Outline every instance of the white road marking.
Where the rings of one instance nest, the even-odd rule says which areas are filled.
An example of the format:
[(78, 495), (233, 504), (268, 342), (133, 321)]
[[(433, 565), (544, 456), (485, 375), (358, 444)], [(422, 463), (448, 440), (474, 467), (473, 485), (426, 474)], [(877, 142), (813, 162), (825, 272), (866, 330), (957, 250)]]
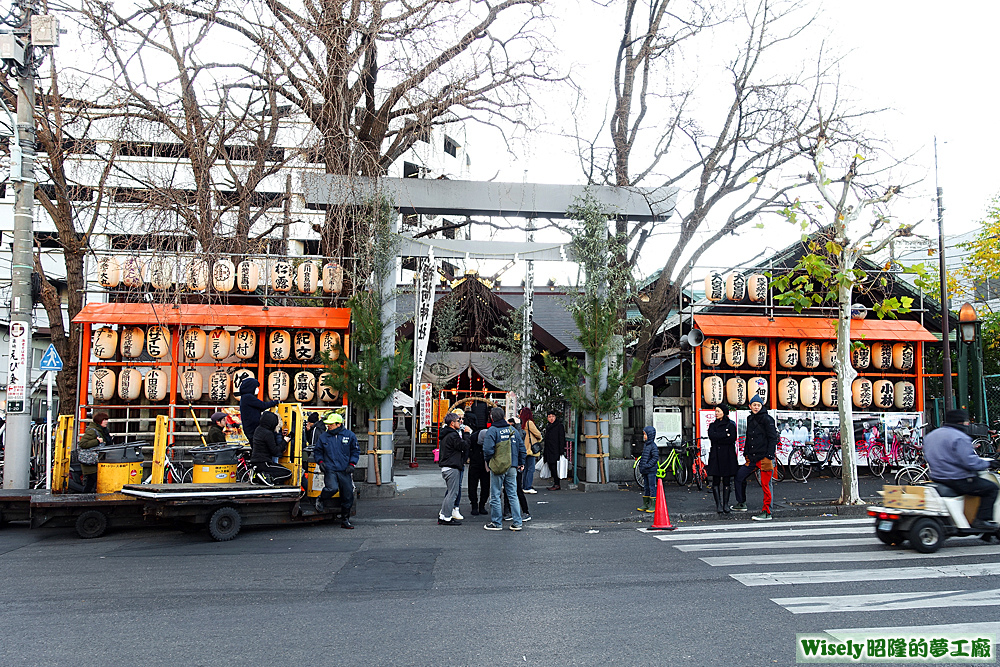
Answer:
[(948, 577), (1000, 576), (1000, 563), (983, 563), (940, 566), (844, 570), (832, 570), (730, 574), (731, 577), (749, 587), (756, 586), (877, 581), (948, 578)]
[[(811, 520), (801, 521), (743, 522), (724, 525), (702, 526), (681, 526), (677, 528), (677, 532), (719, 531), (749, 529), (772, 529), (793, 526), (808, 526), (831, 525), (858, 524), (874, 526), (875, 520), (871, 517), (864, 518), (840, 519)], [(656, 532), (643, 528), (641, 532)]]
[(870, 628), (849, 628), (825, 630), (824, 632), (834, 638), (840, 640), (862, 636), (883, 637), (911, 635), (936, 636), (959, 635), (965, 636), (974, 635), (982, 636), (991, 634), (1000, 639), (1000, 623), (992, 622), (982, 622), (980, 623), (962, 623), (937, 625), (905, 626)]
[[(703, 557), (699, 559), (712, 566), (770, 565), (808, 563), (879, 561), (889, 562), (901, 560), (948, 558), (968, 556), (995, 555), (1000, 554), (1000, 546), (981, 545), (949, 548), (930, 554), (925, 554), (911, 550), (892, 550), (887, 547), (883, 550), (858, 552), (854, 551), (818, 553), (814, 552), (745, 555), (739, 556)], [(837, 542), (831, 541), (831, 546), (837, 546)]]
[(818, 540), (775, 540), (752, 542), (722, 543), (675, 544), (674, 548), (683, 552), (698, 551), (736, 551), (774, 549), (815, 547), (829, 548), (834, 547), (843, 547), (863, 545), (873, 546), (880, 543), (873, 534), (867, 538), (838, 538)]
[(944, 591), (853, 595), (841, 596), (800, 597), (772, 598), (772, 601), (794, 614), (842, 612), (870, 612), (955, 607), (1000, 606), (1000, 588), (981, 591)]
[[(811, 536), (845, 534), (857, 534), (863, 531), (857, 526), (835, 527), (798, 529), (790, 528), (783, 530), (774, 530), (763, 533), (759, 531), (750, 530), (742, 532), (716, 533), (686, 533), (682, 534), (672, 533), (661, 534), (656, 536), (658, 540), (669, 542), (687, 540), (716, 540), (750, 538), (773, 537), (778, 538), (802, 536)], [(872, 539), (878, 539), (873, 535), (875, 530), (871, 529)]]

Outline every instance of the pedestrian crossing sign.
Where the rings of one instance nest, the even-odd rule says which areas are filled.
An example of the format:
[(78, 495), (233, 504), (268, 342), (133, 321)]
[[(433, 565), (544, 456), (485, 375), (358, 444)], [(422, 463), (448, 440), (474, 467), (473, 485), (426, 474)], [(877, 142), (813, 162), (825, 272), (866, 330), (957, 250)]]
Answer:
[(40, 362), (40, 371), (61, 371), (63, 368), (63, 362), (54, 345), (50, 343), (50, 344), (43, 355)]

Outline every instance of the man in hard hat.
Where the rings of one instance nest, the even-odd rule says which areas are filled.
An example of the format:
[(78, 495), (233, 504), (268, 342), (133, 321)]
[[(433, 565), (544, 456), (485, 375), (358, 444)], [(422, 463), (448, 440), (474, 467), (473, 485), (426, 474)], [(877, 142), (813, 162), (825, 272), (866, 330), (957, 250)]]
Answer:
[(323, 421), (327, 429), (317, 434), (314, 446), (313, 456), (324, 475), (324, 487), (315, 503), (317, 511), (325, 511), (324, 502), (330, 499), (339, 489), (341, 506), (341, 526), (346, 529), (353, 529), (350, 519), (350, 513), (354, 500), (354, 488), (352, 476), (360, 456), (360, 449), (355, 434), (344, 427), (344, 417), (335, 411), (326, 415)]

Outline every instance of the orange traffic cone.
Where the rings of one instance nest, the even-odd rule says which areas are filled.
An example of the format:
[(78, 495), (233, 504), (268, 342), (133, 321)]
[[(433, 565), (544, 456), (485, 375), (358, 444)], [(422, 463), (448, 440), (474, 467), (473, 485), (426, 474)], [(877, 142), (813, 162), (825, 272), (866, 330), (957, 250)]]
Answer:
[(654, 517), (650, 530), (675, 530), (676, 526), (671, 526), (663, 485), (662, 478), (658, 478), (657, 483), (657, 494)]

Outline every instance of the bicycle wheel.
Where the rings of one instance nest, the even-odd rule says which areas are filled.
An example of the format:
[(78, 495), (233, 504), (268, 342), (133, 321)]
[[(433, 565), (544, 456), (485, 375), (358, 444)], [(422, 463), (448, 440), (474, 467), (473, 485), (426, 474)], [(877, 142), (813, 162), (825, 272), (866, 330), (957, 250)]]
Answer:
[(692, 476), (699, 491), (703, 490), (703, 472), (698, 466), (698, 462), (694, 461), (692, 464)]
[(986, 458), (992, 457), (995, 453), (995, 449), (990, 439), (986, 438), (976, 438), (973, 442), (973, 446), (979, 456)]
[(773, 482), (779, 482), (783, 481), (786, 476), (784, 468), (776, 456), (773, 462), (773, 466), (772, 479)]
[(690, 469), (678, 455), (673, 465), (675, 481), (679, 486), (686, 486), (690, 480)]
[(911, 465), (916, 463), (919, 458), (919, 450), (911, 444), (907, 443), (900, 447), (900, 460), (905, 465)]
[(193, 467), (190, 467), (183, 470), (182, 474), (181, 483), (192, 483), (193, 475)]
[(928, 469), (923, 466), (908, 465), (900, 468), (896, 475), (895, 479), (896, 485), (914, 485), (922, 483), (928, 479)]
[(795, 449), (789, 454), (787, 466), (791, 478), (797, 481), (804, 482), (808, 479), (812, 469), (811, 463), (807, 461), (801, 449)]
[(644, 488), (644, 475), (641, 474), (639, 470), (639, 459), (637, 458), (634, 464), (634, 476), (636, 483), (641, 487), (639, 488)]
[(882, 447), (877, 445), (871, 447), (868, 452), (868, 466), (873, 475), (880, 477), (883, 476), (887, 466), (886, 458)]
[(830, 450), (828, 454), (829, 466), (832, 477), (837, 478), (842, 478), (843, 470), (843, 466), (841, 458), (841, 452), (840, 448)]

